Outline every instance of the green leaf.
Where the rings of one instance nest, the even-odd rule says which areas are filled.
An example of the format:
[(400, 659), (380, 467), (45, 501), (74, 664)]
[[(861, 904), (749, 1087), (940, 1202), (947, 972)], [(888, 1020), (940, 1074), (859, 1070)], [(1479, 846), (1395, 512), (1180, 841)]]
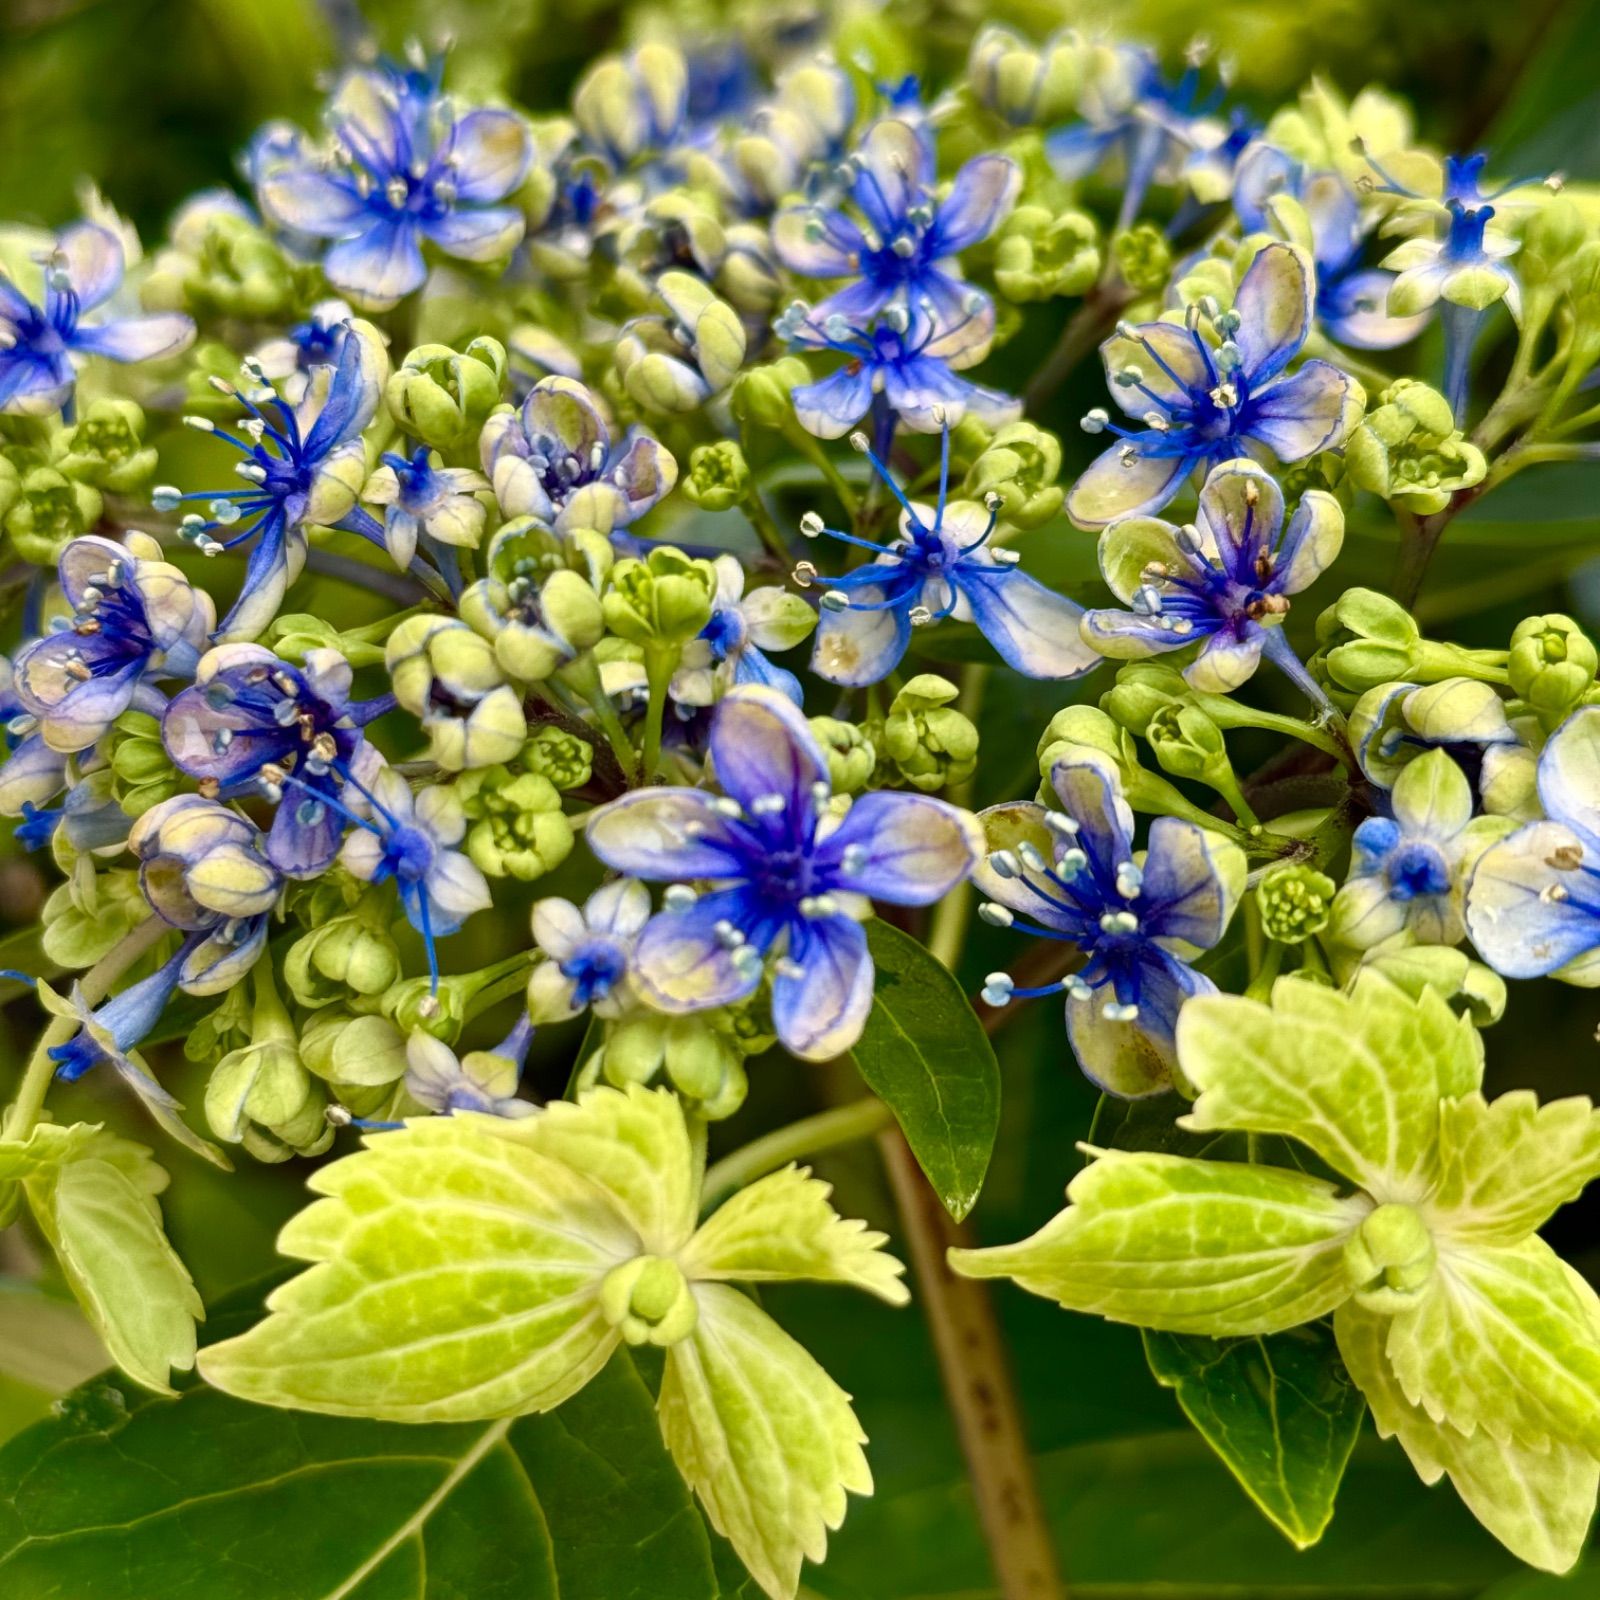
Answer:
[(1330, 1326), (1320, 1322), (1268, 1336), (1221, 1341), (1154, 1331), (1144, 1334), (1146, 1355), (1156, 1379), (1175, 1391), (1181, 1408), (1269, 1520), (1301, 1550), (1317, 1543), (1333, 1514), (1337, 1492), (1365, 1415), (1365, 1402), (1343, 1367)]
[(647, 1388), (622, 1354), (557, 1413), (510, 1422), (421, 1426), (296, 1415), (255, 1407), (198, 1386), (174, 1400), (132, 1396), (104, 1381), (77, 1392), (57, 1419), (33, 1427), (0, 1452), (0, 1591), (10, 1600), (48, 1600), (91, 1595), (97, 1600), (281, 1600), (423, 1600), (718, 1600), (707, 1533), (662, 1445)]
[(1073, 1179), (1067, 1191), (1071, 1204), (1031, 1237), (1015, 1245), (949, 1252), (953, 1267), (968, 1277), (1011, 1277), (1022, 1287), (1064, 1306), (1137, 1326), (1218, 1337), (1275, 1332), (1332, 1312), (1350, 1293), (1343, 1262), (1344, 1246), (1369, 1206), (1363, 1198), (1342, 1198), (1331, 1184), (1304, 1174), (1269, 1167), (1109, 1151)]
[[(95, 1133), (71, 1150), (64, 1162), (39, 1168), (24, 1184), (30, 1208), (50, 1244), (78, 1302), (118, 1366), (135, 1381), (159, 1393), (170, 1393), (170, 1371), (188, 1371), (194, 1364), (196, 1344), (195, 1322), (204, 1312), (187, 1270), (167, 1240), (156, 1195), (166, 1186), (167, 1176), (145, 1148), (105, 1133)], [(77, 1132), (78, 1126), (57, 1131), (64, 1139)]]
[(861, 1446), (866, 1439), (845, 1395), (809, 1353), (762, 1310), (735, 1289), (703, 1283), (695, 1289), (701, 1317), (692, 1337), (669, 1349), (658, 1405), (663, 1436), (678, 1467), (702, 1500), (714, 1528), (728, 1539), (754, 1578), (774, 1600), (787, 1600), (795, 1594), (803, 1558), (819, 1564), (826, 1555), (827, 1533), (843, 1523), (848, 1492), (870, 1495), (873, 1481)]
[(1349, 995), (1298, 979), (1279, 979), (1269, 1005), (1231, 995), (1203, 995), (1183, 1007), (1177, 1026), (1177, 1047), (1182, 1074), (1201, 1092), (1184, 1125), (1197, 1132), (1226, 1129), (1284, 1135), (1308, 1145), (1329, 1165), (1367, 1190), (1427, 1190), (1436, 1173), (1440, 1099), (1468, 1093), (1481, 1081), (1483, 1045), (1476, 1029), (1430, 989), (1414, 999), (1377, 974), (1368, 974)]
[(879, 919), (867, 924), (868, 945), (878, 974), (873, 1007), (852, 1056), (864, 1081), (892, 1109), (912, 1151), (946, 1209), (959, 1221), (969, 1213), (982, 1187), (999, 1125), (1000, 1079), (995, 1053), (969, 1001), (950, 972), (920, 943)]
[(1339, 1310), (1334, 1321), (1339, 1347), (1350, 1373), (1366, 1395), (1381, 1436), (1397, 1437), (1420, 1477), (1430, 1485), (1447, 1473), (1460, 1496), (1486, 1528), (1521, 1560), (1550, 1571), (1564, 1572), (1574, 1564), (1585, 1545), (1600, 1483), (1600, 1464), (1588, 1450), (1555, 1441), (1543, 1449), (1495, 1437), (1482, 1427), (1470, 1435), (1435, 1419), (1406, 1396), (1384, 1352), (1388, 1320), (1351, 1302)]

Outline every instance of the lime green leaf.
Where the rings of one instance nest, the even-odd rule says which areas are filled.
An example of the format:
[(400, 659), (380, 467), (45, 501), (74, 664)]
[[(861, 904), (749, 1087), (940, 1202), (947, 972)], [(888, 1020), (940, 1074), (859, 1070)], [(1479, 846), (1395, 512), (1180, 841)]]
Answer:
[(1265, 1337), (1219, 1340), (1149, 1331), (1143, 1340), (1151, 1369), (1160, 1382), (1174, 1389), (1183, 1410), (1261, 1510), (1301, 1550), (1318, 1542), (1333, 1514), (1336, 1496), (1365, 1412), (1364, 1400), (1343, 1368), (1331, 1328), (1320, 1322)]
[(662, 1444), (648, 1391), (625, 1354), (621, 1354), (554, 1415), (485, 1423), (419, 1426), (289, 1414), (252, 1406), (197, 1386), (173, 1401), (129, 1395), (102, 1381), (70, 1396), (60, 1416), (15, 1439), (0, 1455), (0, 1591), (10, 1600), (149, 1600), (155, 1596), (233, 1600), (314, 1600), (434, 1596), (486, 1600), (717, 1600), (708, 1534)]
[(900, 1280), (904, 1265), (881, 1249), (887, 1235), (868, 1229), (863, 1221), (841, 1218), (828, 1202), (832, 1186), (810, 1176), (806, 1170), (792, 1166), (756, 1181), (724, 1203), (698, 1231), (681, 1257), (683, 1269), (690, 1279), (768, 1281), (803, 1279), (853, 1284), (895, 1305), (906, 1303), (910, 1295)]
[(0, 1141), (0, 1182), (25, 1179), (72, 1158), (103, 1130), (100, 1124), (79, 1123), (64, 1125), (42, 1123), (35, 1126), (24, 1140)]
[(143, 1387), (170, 1394), (169, 1372), (189, 1370), (195, 1362), (196, 1322), (204, 1310), (187, 1271), (166, 1238), (156, 1194), (166, 1185), (166, 1175), (144, 1148), (105, 1134), (83, 1141), (62, 1164), (43, 1167), (24, 1182), (29, 1205), (83, 1311), (120, 1368)]
[(499, 1125), (507, 1136), (585, 1175), (606, 1194), (648, 1252), (667, 1255), (681, 1248), (693, 1230), (697, 1207), (697, 1177), (681, 1103), (671, 1091), (631, 1085), (624, 1091), (602, 1088), (583, 1094), (577, 1102), (551, 1102), (540, 1116)]
[(1444, 1255), (1414, 1307), (1392, 1318), (1386, 1345), (1387, 1358), (1407, 1399), (1466, 1434), (1482, 1427), (1497, 1441), (1516, 1440), (1540, 1449), (1551, 1439), (1600, 1452), (1600, 1337), (1590, 1306), (1573, 1286), (1571, 1272), (1542, 1240), (1530, 1238), (1513, 1247), (1483, 1247)]
[(1600, 1172), (1600, 1114), (1587, 1098), (1568, 1098), (1540, 1107), (1533, 1092), (1520, 1089), (1488, 1102), (1478, 1092), (1441, 1105), (1441, 1178), (1429, 1209), (1440, 1216), (1441, 1230), (1458, 1239), (1505, 1244), (1517, 1242), (1540, 1227), (1559, 1206), (1571, 1200)]
[(403, 1421), (475, 1420), (552, 1409), (603, 1368), (619, 1337), (599, 1308), (599, 1285), (610, 1268), (638, 1253), (639, 1241), (609, 1195), (585, 1176), (508, 1133), (523, 1124), (459, 1114), (413, 1122), (398, 1131), (369, 1136), (367, 1148), (316, 1173), (310, 1183), (327, 1196), (294, 1217), (279, 1236), (282, 1252), (318, 1263), (274, 1292), (267, 1303), (274, 1314), (242, 1336), (211, 1347), (202, 1355), (202, 1374), (218, 1388), (262, 1403)]
[(663, 1436), (681, 1472), (700, 1497), (715, 1529), (727, 1538), (762, 1588), (776, 1600), (789, 1600), (796, 1592), (802, 1560), (823, 1561), (829, 1532), (844, 1520), (847, 1492), (870, 1495), (873, 1483), (862, 1447), (865, 1437), (845, 1395), (813, 1358), (762, 1310), (735, 1290), (718, 1284), (700, 1284), (694, 1289), (701, 1313), (693, 1336), (669, 1350), (658, 1405)]
[(1198, 1131), (1225, 1129), (1281, 1134), (1304, 1142), (1337, 1171), (1386, 1198), (1418, 1197), (1428, 1189), (1436, 1171), (1439, 1098), (1471, 1091), (1481, 1079), (1482, 1045), (1476, 1030), (1430, 989), (1414, 999), (1377, 974), (1367, 974), (1350, 995), (1294, 978), (1278, 980), (1269, 1005), (1230, 995), (1200, 996), (1184, 1006), (1178, 1020), (1177, 1045), (1182, 1074), (1201, 1092), (1184, 1125)]
[(953, 976), (923, 945), (879, 919), (867, 924), (868, 944), (877, 972), (874, 1004), (852, 1056), (864, 1081), (892, 1109), (912, 1151), (947, 1210), (959, 1220), (969, 1212), (982, 1187), (999, 1125), (1000, 1079), (994, 1052), (972, 1007)]
[(1514, 1440), (1497, 1439), (1482, 1427), (1470, 1435), (1434, 1418), (1407, 1398), (1385, 1356), (1386, 1319), (1351, 1302), (1337, 1312), (1334, 1325), (1345, 1364), (1367, 1398), (1381, 1436), (1397, 1437), (1423, 1481), (1432, 1485), (1447, 1473), (1460, 1496), (1486, 1528), (1522, 1560), (1550, 1571), (1563, 1572), (1573, 1565), (1584, 1547), (1600, 1484), (1600, 1464), (1587, 1449), (1557, 1441), (1542, 1449)]
[(1144, 1327), (1218, 1337), (1279, 1331), (1327, 1314), (1349, 1294), (1341, 1255), (1346, 1241), (1369, 1207), (1363, 1198), (1341, 1198), (1328, 1182), (1283, 1169), (1110, 1151), (1074, 1178), (1067, 1191), (1071, 1204), (1035, 1235), (1013, 1246), (949, 1252), (955, 1270), (974, 1277), (1006, 1276), (1065, 1307)]

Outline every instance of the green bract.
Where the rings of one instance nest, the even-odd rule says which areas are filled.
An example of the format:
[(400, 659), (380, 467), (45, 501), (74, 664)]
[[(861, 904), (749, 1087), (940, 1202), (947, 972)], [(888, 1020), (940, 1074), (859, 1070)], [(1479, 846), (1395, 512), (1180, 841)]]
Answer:
[(696, 1228), (698, 1174), (682, 1109), (668, 1091), (595, 1089), (519, 1122), (461, 1113), (370, 1136), (365, 1150), (317, 1173), (311, 1185), (324, 1195), (284, 1228), (280, 1248), (315, 1265), (269, 1297), (270, 1316), (251, 1331), (205, 1350), (201, 1370), (216, 1388), (269, 1405), (403, 1421), (472, 1421), (549, 1410), (586, 1385), (621, 1343), (666, 1345), (667, 1365), (659, 1400), (663, 1437), (685, 1477), (768, 1595), (793, 1596), (803, 1558), (822, 1559), (828, 1530), (842, 1522), (847, 1492), (871, 1492), (861, 1432), (845, 1396), (801, 1347), (727, 1281), (817, 1280), (853, 1284), (897, 1305), (906, 1299), (898, 1263), (881, 1251), (883, 1236), (836, 1216), (824, 1186), (792, 1167), (753, 1183)]
[(1143, 1153), (1102, 1152), (1067, 1188), (1071, 1205), (1031, 1239), (1014, 1246), (951, 1253), (960, 1272), (1009, 1278), (1068, 1307), (1155, 1329), (1213, 1336), (1272, 1333), (1334, 1312), (1340, 1350), (1384, 1434), (1397, 1435), (1426, 1482), (1448, 1472), (1462, 1498), (1495, 1535), (1529, 1563), (1563, 1571), (1578, 1558), (1600, 1480), (1600, 1301), (1534, 1232), (1600, 1172), (1600, 1114), (1583, 1098), (1540, 1105), (1526, 1090), (1484, 1100), (1480, 1036), (1429, 987), (1415, 997), (1369, 972), (1346, 994), (1294, 979), (1279, 979), (1269, 1004), (1232, 996), (1198, 997), (1184, 1008), (1177, 1027), (1181, 1071), (1198, 1095), (1184, 1127), (1290, 1138), (1308, 1147), (1338, 1182), (1294, 1170)]

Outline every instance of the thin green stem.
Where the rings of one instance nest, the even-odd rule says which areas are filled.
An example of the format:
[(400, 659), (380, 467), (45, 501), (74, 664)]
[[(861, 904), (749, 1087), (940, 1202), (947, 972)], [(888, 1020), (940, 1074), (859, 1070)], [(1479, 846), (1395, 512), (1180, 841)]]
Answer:
[(849, 518), (855, 519), (860, 510), (860, 499), (855, 490), (845, 479), (817, 439), (803, 429), (797, 422), (785, 429), (785, 436), (819, 471), (829, 484)]
[(792, 555), (783, 536), (753, 484), (742, 502), (748, 518), (768, 552), (787, 568)]
[(664, 716), (671, 681), (682, 652), (675, 646), (646, 645), (644, 659), (648, 689), (648, 699), (643, 747), (640, 765), (640, 783), (647, 784), (652, 781), (660, 765)]
[(886, 1104), (872, 1095), (853, 1102), (794, 1122), (755, 1139), (712, 1165), (706, 1173), (702, 1194), (702, 1210), (708, 1211), (754, 1180), (799, 1159), (876, 1135), (891, 1124), (894, 1116)]

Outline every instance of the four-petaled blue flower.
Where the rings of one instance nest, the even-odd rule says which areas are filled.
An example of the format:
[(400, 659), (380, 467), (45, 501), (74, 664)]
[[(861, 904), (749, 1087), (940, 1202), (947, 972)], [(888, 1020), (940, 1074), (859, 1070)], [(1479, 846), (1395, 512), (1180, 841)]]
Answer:
[(780, 335), (805, 348), (834, 350), (847, 359), (832, 375), (795, 389), (791, 396), (799, 422), (815, 436), (831, 439), (843, 436), (878, 403), (888, 415), (915, 431), (932, 432), (957, 424), (969, 412), (995, 429), (1021, 415), (1021, 401), (963, 378), (955, 368), (968, 365), (981, 353), (965, 344), (965, 322), (945, 331), (919, 307), (889, 306), (870, 329), (861, 331), (837, 312), (820, 324), (804, 305), (797, 302), (777, 325)]
[(1131, 839), (1133, 820), (1109, 765), (1089, 757), (1058, 761), (1050, 777), (1062, 811), (1027, 802), (998, 805), (980, 815), (992, 849), (973, 877), (987, 901), (980, 911), (987, 921), (1074, 945), (1085, 962), (1066, 979), (1033, 989), (1017, 989), (1007, 973), (990, 974), (983, 996), (992, 1005), (1065, 990), (1067, 1032), (1081, 1067), (1102, 1089), (1133, 1098), (1170, 1087), (1177, 1014), (1186, 998), (1216, 989), (1189, 961), (1221, 940), (1245, 885), (1246, 858), (1234, 843), (1189, 821), (1160, 816), (1152, 823), (1143, 863), (1136, 861)]
[(1575, 711), (1548, 740), (1538, 762), (1537, 788), (1546, 819), (1528, 823), (1483, 853), (1471, 875), (1466, 900), (1466, 927), (1483, 960), (1504, 976), (1520, 979), (1548, 976), (1582, 987), (1600, 987), (1600, 707)]
[[(722, 797), (693, 788), (648, 788), (625, 796), (592, 814), (587, 837), (596, 856), (618, 870), (649, 881), (668, 881), (668, 906), (647, 924), (634, 948), (631, 980), (649, 1004), (676, 1014), (742, 1001), (760, 987), (769, 954), (777, 956), (771, 988), (774, 1027), (788, 1050), (801, 1059), (822, 1060), (841, 1054), (859, 1038), (873, 995), (873, 965), (862, 924), (874, 898), (899, 905), (930, 905), (967, 877), (983, 841), (972, 816), (930, 796), (880, 792), (862, 795), (841, 817), (831, 801), (826, 760), (800, 711), (781, 694), (761, 686), (734, 689), (717, 707), (710, 732), (710, 754)], [(690, 881), (709, 885), (698, 894)]]
[(1214, 469), (1200, 492), (1196, 524), (1182, 528), (1153, 517), (1126, 518), (1105, 529), (1100, 538), (1100, 565), (1107, 582), (1131, 610), (1090, 609), (1081, 621), (1084, 638), (1106, 657), (1137, 660), (1199, 643), (1199, 653), (1184, 669), (1184, 678), (1201, 691), (1226, 694), (1246, 682), (1266, 654), (1320, 707), (1328, 704), (1325, 694), (1304, 668), (1282, 632), (1290, 597), (1308, 586), (1333, 562), (1342, 544), (1345, 517), (1337, 500), (1326, 491), (1308, 490), (1285, 531), (1283, 493), (1269, 473), (1244, 459)]
[(426, 240), (451, 257), (471, 262), (494, 262), (507, 257), (523, 237), (524, 217), (518, 207), (499, 204), (521, 183), (532, 157), (532, 142), (524, 120), (508, 111), (477, 109), (458, 117), (453, 104), (418, 77), (381, 66), (348, 73), (328, 110), (334, 145), (331, 152), (289, 139), (270, 155), (257, 155), (255, 178), (260, 208), (269, 219), (294, 232), (334, 241), (322, 262), (329, 283), (364, 309), (386, 310), (420, 287), (428, 273), (421, 246)]
[(377, 758), (362, 736), (364, 725), (395, 706), (391, 695), (352, 704), (350, 664), (336, 649), (308, 649), (302, 667), (294, 666), (260, 645), (238, 643), (218, 646), (201, 659), (193, 683), (173, 698), (163, 717), (162, 738), (168, 753), (180, 771), (225, 790), (256, 789), (265, 769), (269, 782), (281, 783), (282, 775), (293, 770), (298, 781), (278, 809), (266, 840), (266, 855), (285, 876), (315, 877), (329, 866), (338, 850), (346, 822), (341, 811), (325, 803), (337, 795), (346, 771), (372, 776)]
[(304, 566), (308, 526), (347, 527), (386, 549), (383, 527), (355, 504), (368, 474), (361, 434), (376, 412), (389, 363), (380, 334), (369, 323), (352, 322), (339, 344), (337, 366), (316, 368), (302, 400), (293, 406), (265, 383), (259, 368), (246, 367), (247, 375), (257, 387), (247, 394), (217, 380), (222, 391), (239, 399), (248, 412), (240, 438), (203, 417), (185, 418), (189, 425), (223, 440), (244, 456), (235, 469), (248, 488), (183, 494), (170, 487), (157, 487), (152, 498), (157, 510), (170, 511), (187, 501), (208, 501), (209, 519), (193, 512), (184, 517), (179, 531), (210, 556), (254, 540), (239, 597), (216, 633), (220, 640), (252, 639), (274, 618), (287, 590)]
[(384, 534), (389, 553), (399, 567), (408, 568), (416, 553), (419, 534), (450, 547), (477, 548), (487, 521), (487, 509), (476, 493), (491, 488), (488, 479), (472, 469), (434, 466), (432, 450), (420, 445), (409, 458), (388, 450), (362, 490), (362, 499), (385, 507)]
[[(804, 276), (853, 280), (817, 305), (812, 319), (825, 328), (834, 315), (865, 329), (890, 305), (925, 314), (959, 351), (979, 358), (993, 340), (993, 302), (961, 280), (954, 257), (989, 236), (1013, 207), (1022, 182), (1019, 170), (1009, 158), (994, 154), (975, 157), (960, 169), (946, 198), (936, 198), (934, 154), (930, 137), (902, 119), (884, 119), (870, 127), (849, 164), (852, 196), (866, 227), (837, 206), (809, 205), (781, 210), (773, 220), (773, 245), (784, 266)], [(959, 352), (948, 347), (942, 353), (948, 361)]]
[(193, 340), (196, 326), (188, 316), (172, 313), (91, 319), (86, 315), (105, 304), (118, 289), (125, 271), (123, 246), (114, 233), (96, 224), (80, 223), (63, 230), (43, 265), (43, 280), (33, 299), (0, 272), (0, 413), (46, 415), (69, 407), (76, 379), (75, 361), (93, 355), (126, 364), (179, 353)]
[(1356, 380), (1321, 359), (1307, 360), (1292, 377), (1283, 375), (1312, 330), (1313, 275), (1307, 258), (1293, 246), (1275, 241), (1258, 252), (1239, 285), (1233, 310), (1211, 316), (1192, 306), (1184, 323), (1160, 321), (1124, 327), (1102, 347), (1108, 378), (1120, 406), (1147, 426), (1137, 432), (1111, 424), (1104, 411), (1091, 412), (1083, 424), (1090, 432), (1111, 431), (1122, 440), (1093, 461), (1066, 498), (1067, 512), (1080, 527), (1095, 529), (1126, 516), (1159, 511), (1178, 493), (1188, 474), (1245, 455), (1265, 454), (1290, 463), (1342, 444), (1361, 417), (1366, 397)]
[(528, 984), (529, 1015), (539, 1023), (567, 1020), (591, 1008), (598, 1017), (615, 1017), (636, 1002), (628, 976), (637, 937), (649, 920), (652, 911), (649, 891), (636, 880), (624, 878), (605, 883), (580, 908), (567, 900), (553, 897), (538, 900), (531, 911), (534, 942), (545, 958), (534, 969)]
[(817, 616), (801, 598), (772, 585), (761, 585), (747, 595), (744, 591), (745, 570), (736, 557), (722, 554), (714, 559), (718, 585), (711, 616), (699, 635), (687, 643), (671, 683), (671, 696), (681, 706), (710, 706), (732, 685), (761, 684), (778, 690), (798, 706), (803, 706), (803, 690), (795, 675), (769, 659), (767, 651), (783, 651), (798, 645), (815, 626)]
[(820, 579), (813, 563), (800, 563), (794, 577), (803, 585), (826, 582), (812, 661), (813, 671), (835, 683), (858, 686), (877, 682), (896, 667), (908, 647), (912, 627), (950, 618), (973, 621), (1006, 662), (1030, 677), (1059, 679), (1079, 676), (1101, 659), (1079, 634), (1082, 608), (1021, 572), (1014, 552), (989, 544), (998, 520), (999, 496), (991, 495), (986, 506), (968, 500), (948, 501), (949, 427), (942, 439), (939, 497), (935, 507), (910, 502), (860, 434), (852, 437), (901, 505), (900, 537), (890, 545), (877, 544), (850, 533), (826, 528), (814, 513), (801, 520), (801, 533), (813, 538), (824, 535), (872, 552), (873, 560), (847, 573)]

